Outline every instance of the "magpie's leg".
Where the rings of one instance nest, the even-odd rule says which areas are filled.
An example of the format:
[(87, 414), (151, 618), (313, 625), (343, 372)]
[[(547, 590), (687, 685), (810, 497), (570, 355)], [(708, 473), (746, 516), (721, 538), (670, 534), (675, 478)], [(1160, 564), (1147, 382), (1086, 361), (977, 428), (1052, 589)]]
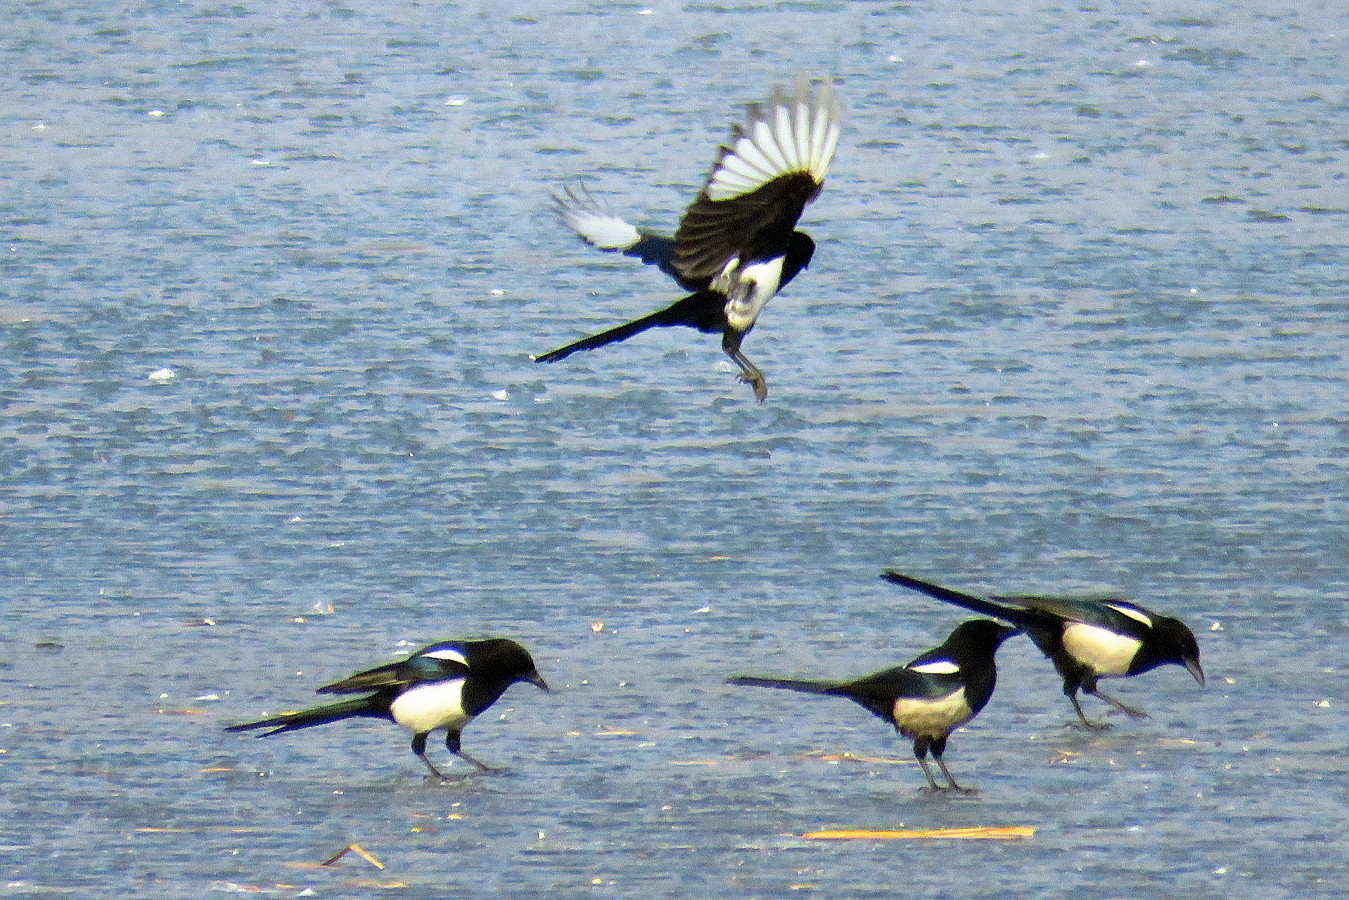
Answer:
[(507, 768), (491, 767), (479, 761), (462, 749), (461, 744), (461, 733), (452, 730), (447, 732), (446, 739), (446, 745), (450, 752), (475, 766), (478, 772), (485, 774), (497, 774), (509, 772)]
[[(939, 792), (943, 790), (937, 783), (926, 758), (932, 743), (928, 738), (922, 737), (914, 739), (914, 754), (922, 768), (928, 784), (928, 791), (933, 792)], [(950, 783), (950, 775), (946, 771), (946, 767), (941, 762), (939, 757), (935, 757), (947, 779)]]
[(931, 742), (931, 753), (948, 783), (949, 789), (966, 794), (978, 793), (975, 789), (962, 787), (956, 783), (944, 761), (943, 757), (946, 744), (946, 738), (942, 737)]
[(756, 398), (759, 403), (763, 403), (766, 399), (768, 393), (765, 375), (740, 351), (740, 343), (744, 334), (727, 329), (723, 336), (723, 350), (741, 369), (739, 380), (751, 385)]
[(1087, 690), (1087, 692), (1112, 706), (1130, 718), (1136, 720), (1144, 719), (1149, 717), (1148, 713), (1138, 709), (1130, 707), (1117, 700), (1094, 689)]
[(925, 775), (931, 792), (938, 792), (942, 790), (938, 785), (934, 778), (929, 764), (925, 757), (919, 756), (918, 759)]
[(1064, 693), (1072, 704), (1084, 728), (1096, 731), (1108, 730), (1112, 727), (1111, 723), (1103, 722), (1094, 722), (1087, 719), (1077, 696), (1078, 686), (1075, 682), (1065, 682)]
[(426, 754), (426, 745), (428, 732), (423, 732), (415, 735), (412, 740), (412, 750), (424, 764), (433, 776), (443, 781), (448, 780), (448, 776), (439, 771), (431, 762)]
[(977, 793), (977, 789), (963, 787), (957, 784), (943, 760), (940, 756), (936, 756), (935, 759), (951, 789), (964, 794), (973, 794)]

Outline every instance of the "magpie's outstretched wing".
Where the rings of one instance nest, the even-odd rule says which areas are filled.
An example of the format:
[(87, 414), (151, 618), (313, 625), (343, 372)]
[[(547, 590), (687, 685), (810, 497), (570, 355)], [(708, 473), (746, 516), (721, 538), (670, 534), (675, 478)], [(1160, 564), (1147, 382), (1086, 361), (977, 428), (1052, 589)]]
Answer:
[(674, 239), (674, 267), (688, 280), (716, 277), (730, 260), (756, 258), (767, 248), (785, 247), (805, 206), (819, 194), (839, 139), (842, 119), (842, 105), (830, 82), (822, 83), (814, 90), (802, 79), (790, 96), (780, 87), (775, 87), (767, 104), (750, 104), (746, 125), (735, 125), (731, 140), (720, 148), (718, 159), (703, 188), (682, 219)]
[(597, 200), (580, 182), (563, 185), (562, 192), (552, 195), (560, 218), (582, 240), (599, 249), (621, 253), (639, 259), (646, 264), (655, 266), (688, 289), (694, 289), (683, 283), (673, 263), (675, 242), (672, 237), (640, 229), (614, 214)]

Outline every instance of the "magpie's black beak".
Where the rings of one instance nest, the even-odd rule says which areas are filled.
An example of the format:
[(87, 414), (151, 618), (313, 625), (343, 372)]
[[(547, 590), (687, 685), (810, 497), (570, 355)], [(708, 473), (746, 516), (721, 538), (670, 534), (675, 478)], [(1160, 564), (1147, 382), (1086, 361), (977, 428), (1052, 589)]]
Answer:
[(1197, 658), (1188, 658), (1183, 661), (1185, 667), (1195, 679), (1202, 688), (1205, 684), (1205, 676)]
[(524, 680), (536, 686), (547, 693), (551, 690), (537, 670), (530, 673)]

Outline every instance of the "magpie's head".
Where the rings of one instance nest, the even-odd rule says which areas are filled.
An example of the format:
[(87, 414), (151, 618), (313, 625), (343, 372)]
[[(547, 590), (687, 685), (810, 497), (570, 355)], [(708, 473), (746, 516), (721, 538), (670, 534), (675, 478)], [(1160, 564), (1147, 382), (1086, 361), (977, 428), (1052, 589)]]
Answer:
[(1195, 636), (1189, 628), (1177, 620), (1181, 632), (1178, 636), (1178, 642), (1181, 652), (1180, 662), (1190, 673), (1202, 688), (1205, 684), (1205, 676), (1199, 662), (1199, 650)]
[(1007, 639), (1021, 633), (1022, 628), (995, 621), (991, 623), (996, 627), (996, 633), (993, 637), (993, 645), (995, 649), (998, 647)]
[(526, 675), (522, 680), (532, 684), (544, 691), (549, 692), (550, 688), (536, 669)]
[(789, 262), (795, 263), (796, 272), (807, 267), (813, 256), (816, 246), (812, 238), (803, 232), (794, 231), (791, 236), (787, 254)]
[(501, 681), (505, 683), (526, 682), (534, 685), (545, 691), (551, 690), (538, 671), (532, 657), (522, 645), (510, 639), (498, 638), (479, 641), (469, 642), (464, 645), (471, 673)]
[(1195, 635), (1187, 625), (1178, 619), (1155, 614), (1152, 633), (1153, 639), (1146, 643), (1139, 656), (1150, 655), (1148, 668), (1167, 663), (1180, 665), (1187, 669), (1201, 687), (1205, 685), (1205, 676), (1199, 662), (1200, 653)]
[(973, 619), (962, 623), (952, 632), (943, 646), (948, 649), (953, 660), (959, 656), (975, 656), (991, 658), (1006, 639), (1021, 632), (1019, 628), (1007, 625), (988, 619)]

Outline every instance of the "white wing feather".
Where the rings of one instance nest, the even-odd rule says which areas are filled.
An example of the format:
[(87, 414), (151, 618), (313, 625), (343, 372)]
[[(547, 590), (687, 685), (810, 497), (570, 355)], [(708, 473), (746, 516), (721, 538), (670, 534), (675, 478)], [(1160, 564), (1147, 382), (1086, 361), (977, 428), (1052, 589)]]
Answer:
[(726, 149), (705, 188), (707, 198), (716, 202), (750, 193), (781, 176), (799, 172), (809, 174), (818, 184), (823, 182), (837, 146), (841, 130), (842, 106), (830, 82), (821, 83), (812, 93), (808, 84), (801, 81), (790, 98), (780, 89), (774, 89), (767, 111), (752, 107), (750, 120), (733, 146)]
[(633, 246), (642, 238), (636, 227), (602, 207), (583, 186), (566, 185), (565, 195), (553, 194), (559, 213), (565, 224), (586, 242), (600, 249), (611, 250), (625, 250)]

